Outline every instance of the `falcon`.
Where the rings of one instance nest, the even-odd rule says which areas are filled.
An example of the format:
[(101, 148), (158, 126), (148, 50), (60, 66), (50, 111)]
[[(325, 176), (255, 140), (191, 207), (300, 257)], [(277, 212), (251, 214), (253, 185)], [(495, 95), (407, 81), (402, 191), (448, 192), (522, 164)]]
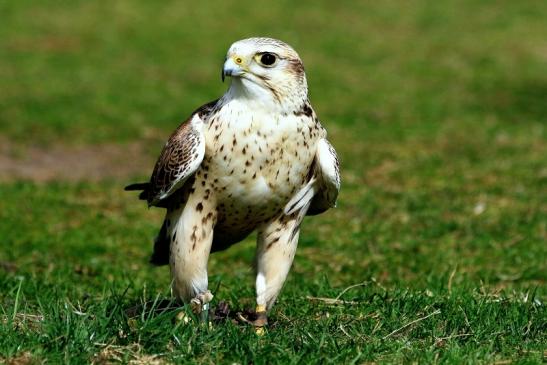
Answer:
[(222, 70), (222, 81), (227, 76), (231, 78), (230, 86), (222, 97), (199, 108), (170, 136), (157, 161), (149, 182), (130, 185), (125, 190), (141, 190), (140, 197), (153, 206), (166, 208), (166, 216), (155, 242), (151, 262), (158, 265), (170, 264), (173, 294), (188, 303), (198, 312), (206, 312), (213, 296), (208, 289), (207, 262), (210, 253), (225, 249), (247, 237), (255, 229), (258, 233), (256, 255), (256, 326), (267, 324), (267, 313), (272, 307), (285, 281), (295, 256), (301, 223), (305, 216), (319, 214), (335, 206), (340, 186), (339, 165), (336, 153), (308, 99), (307, 81), (302, 61), (294, 49), (284, 42), (269, 38), (250, 38), (235, 42), (229, 49)]

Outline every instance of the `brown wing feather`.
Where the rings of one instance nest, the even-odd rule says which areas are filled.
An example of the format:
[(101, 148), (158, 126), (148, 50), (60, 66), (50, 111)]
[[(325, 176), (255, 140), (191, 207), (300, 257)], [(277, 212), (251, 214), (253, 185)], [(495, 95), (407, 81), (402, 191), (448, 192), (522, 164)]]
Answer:
[(169, 138), (160, 155), (156, 163), (149, 183), (142, 183), (132, 184), (126, 187), (125, 190), (142, 190), (139, 198), (147, 201), (149, 205), (164, 207), (164, 203), (162, 201), (183, 185), (186, 180), (191, 176), (200, 165), (204, 155), (204, 143), (202, 130), (203, 124), (208, 118), (208, 115), (213, 112), (218, 100), (216, 100), (202, 106), (193, 112), (189, 119), (179, 126)]
[(186, 180), (190, 174), (194, 172), (192, 167), (197, 167), (203, 158), (203, 154), (199, 149), (201, 141), (203, 137), (200, 130), (198, 130), (191, 119), (182, 125), (171, 135), (155, 165), (150, 181), (150, 186), (147, 199), (149, 205), (153, 205), (167, 196), (172, 189), (182, 180)]

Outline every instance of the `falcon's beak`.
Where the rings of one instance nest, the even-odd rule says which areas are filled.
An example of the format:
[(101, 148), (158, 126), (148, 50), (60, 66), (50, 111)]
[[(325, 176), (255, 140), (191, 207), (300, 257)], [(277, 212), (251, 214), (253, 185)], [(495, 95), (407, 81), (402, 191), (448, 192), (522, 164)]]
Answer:
[(242, 66), (242, 59), (243, 58), (235, 56), (237, 57), (233, 57), (227, 58), (227, 59), (224, 64), (222, 72), (222, 81), (224, 82), (226, 76), (236, 77), (241, 75), (245, 72)]

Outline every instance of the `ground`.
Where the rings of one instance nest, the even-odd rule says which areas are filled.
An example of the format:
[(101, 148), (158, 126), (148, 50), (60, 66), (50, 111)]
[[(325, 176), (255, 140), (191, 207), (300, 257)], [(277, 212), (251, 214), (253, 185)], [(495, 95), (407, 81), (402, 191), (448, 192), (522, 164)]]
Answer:
[[(0, 2), (0, 238), (0, 363), (231, 363), (542, 363), (546, 357), (546, 297), (547, 153), (546, 149), (547, 87), (547, 5), (541, 1), (411, 1), (355, 2), (350, 5), (330, 1), (272, 2), (241, 1), (189, 7), (177, 2), (122, 1)], [(224, 52), (235, 39), (262, 34), (282, 39), (296, 47), (306, 65), (312, 102), (341, 158), (343, 185), (337, 209), (305, 220), (293, 270), (273, 312), (267, 333), (259, 338), (251, 329), (228, 320), (201, 327), (174, 320), (181, 309), (170, 300), (168, 269), (148, 266), (151, 241), (161, 221), (161, 210), (149, 209), (132, 194), (121, 191), (125, 184), (146, 179), (166, 137), (194, 108), (219, 96), (227, 86), (219, 81)], [(210, 270), (215, 305), (225, 300), (233, 312), (253, 306), (253, 239), (211, 257)]]

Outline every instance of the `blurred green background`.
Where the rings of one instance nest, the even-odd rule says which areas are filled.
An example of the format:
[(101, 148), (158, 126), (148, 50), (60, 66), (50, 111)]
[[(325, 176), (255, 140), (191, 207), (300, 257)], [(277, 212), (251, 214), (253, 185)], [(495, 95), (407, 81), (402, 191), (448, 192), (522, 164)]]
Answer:
[[(122, 361), (152, 361), (147, 356), (177, 362), (192, 355), (195, 362), (282, 362), (313, 361), (448, 362), (543, 361), (545, 345), (545, 295), (547, 192), (546, 118), (547, 114), (547, 3), (543, 1), (265, 1), (184, 2), (178, 1), (0, 1), (0, 316), (0, 361), (18, 360), (61, 362), (111, 361), (108, 344), (119, 347)], [(264, 342), (257, 344), (254, 335), (224, 325), (207, 341), (189, 331), (179, 335), (195, 347), (185, 348), (159, 330), (172, 323), (162, 319), (131, 333), (125, 314), (112, 309), (168, 295), (169, 270), (150, 268), (146, 261), (163, 212), (148, 209), (132, 195), (121, 191), (124, 184), (148, 178), (165, 139), (193, 109), (220, 96), (228, 86), (219, 81), (224, 54), (233, 41), (252, 36), (270, 36), (291, 43), (305, 62), (311, 101), (341, 158), (343, 186), (337, 209), (305, 221), (294, 268), (272, 316), (277, 324)], [(251, 239), (211, 258), (211, 284), (218, 288), (217, 297), (237, 307), (253, 296), (252, 268), (253, 243)], [(452, 313), (424, 321), (424, 331), (407, 331), (386, 342), (383, 337), (427, 312), (432, 305)], [(336, 297), (345, 288), (361, 282), (376, 283), (351, 289), (343, 298), (360, 304), (326, 309), (305, 296)], [(74, 317), (65, 331), (54, 324), (75, 315), (65, 303), (81, 303), (95, 317)], [(350, 322), (340, 331), (339, 322), (365, 315), (382, 319), (376, 322)], [(476, 322), (465, 324), (458, 307), (475, 312)], [(321, 341), (310, 341), (306, 334), (321, 335)], [(378, 290), (387, 297), (377, 302)], [(30, 319), (39, 315), (39, 327)], [(130, 334), (120, 336), (119, 326)], [(154, 343), (144, 339), (160, 336)]]

